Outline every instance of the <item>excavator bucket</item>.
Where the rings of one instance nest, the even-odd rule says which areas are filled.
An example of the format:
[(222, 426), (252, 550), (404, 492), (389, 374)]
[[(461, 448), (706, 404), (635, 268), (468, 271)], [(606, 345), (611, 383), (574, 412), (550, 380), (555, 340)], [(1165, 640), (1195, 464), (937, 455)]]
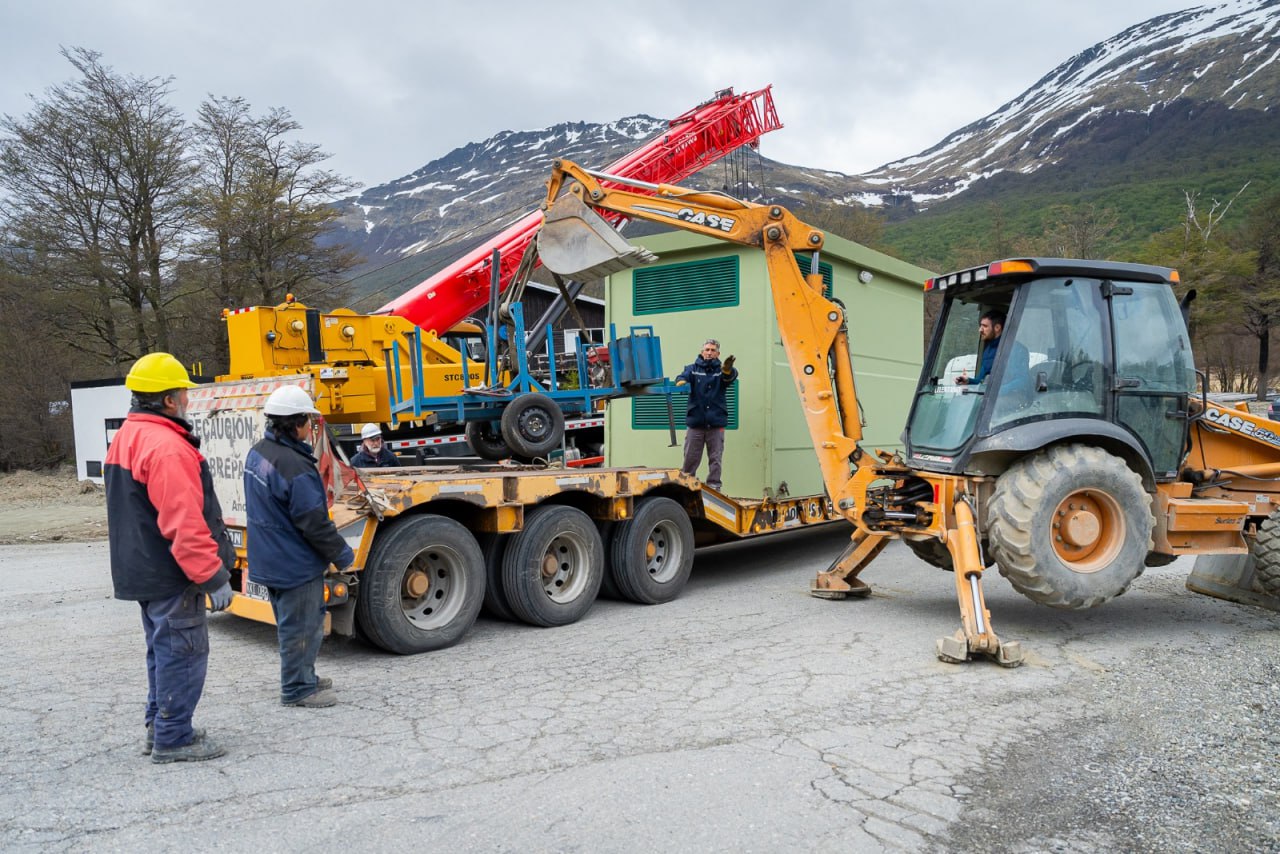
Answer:
[(1256, 606), (1274, 611), (1280, 611), (1280, 598), (1266, 594), (1256, 580), (1256, 568), (1253, 554), (1236, 555), (1202, 555), (1196, 558), (1193, 568), (1186, 582), (1186, 587), (1191, 591), (1237, 603)]
[(537, 237), (538, 252), (544, 266), (550, 271), (563, 277), (580, 281), (592, 281), (613, 273), (656, 261), (658, 257), (647, 250), (628, 244), (609, 223), (574, 195), (564, 194), (547, 211)]

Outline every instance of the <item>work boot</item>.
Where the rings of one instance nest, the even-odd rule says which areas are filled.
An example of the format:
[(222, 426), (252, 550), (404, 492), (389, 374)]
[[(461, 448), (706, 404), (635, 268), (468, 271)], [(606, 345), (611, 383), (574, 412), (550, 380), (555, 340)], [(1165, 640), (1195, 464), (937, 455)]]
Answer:
[(329, 677), (317, 677), (317, 692), (329, 690), (333, 687), (333, 680)]
[[(146, 730), (144, 744), (140, 755), (147, 756), (152, 755), (154, 744), (154, 724), (150, 723), (146, 725)], [(200, 739), (204, 738), (206, 731), (204, 728), (193, 728), (194, 739)]]
[(295, 701), (281, 703), (286, 706), (310, 708), (325, 708), (330, 707), (336, 704), (337, 700), (336, 694), (330, 689), (322, 689)]
[(225, 755), (226, 749), (206, 737), (204, 731), (198, 731), (196, 737), (188, 744), (172, 748), (154, 748), (151, 757), (151, 761), (156, 764), (163, 764), (175, 762), (202, 761)]

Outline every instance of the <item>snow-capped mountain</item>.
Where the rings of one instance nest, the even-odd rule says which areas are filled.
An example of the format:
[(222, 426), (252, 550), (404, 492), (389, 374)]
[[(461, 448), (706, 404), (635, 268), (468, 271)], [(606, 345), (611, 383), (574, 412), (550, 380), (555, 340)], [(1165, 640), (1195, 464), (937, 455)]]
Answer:
[[(1115, 179), (1117, 162), (1126, 170), (1126, 180), (1141, 180), (1146, 169), (1184, 170), (1208, 153), (1238, 159), (1265, 148), (1272, 158), (1280, 143), (1280, 0), (1230, 0), (1153, 18), (1088, 49), (1048, 73), (1020, 96), (920, 153), (857, 176), (780, 163), (755, 156), (747, 190), (719, 163), (684, 182), (694, 186), (727, 187), (738, 195), (795, 205), (810, 196), (841, 203), (888, 207), (899, 217), (965, 193), (992, 177), (1072, 175), (1067, 191)], [(607, 124), (567, 123), (533, 131), (509, 131), (456, 150), (391, 183), (370, 189), (341, 205), (343, 216), (330, 239), (347, 243), (370, 259), (368, 269), (396, 262), (397, 273), (377, 278), (376, 287), (385, 299), (413, 285), (428, 272), (539, 204), (551, 158), (561, 156), (601, 168), (666, 128), (666, 122), (640, 114)]]
[(1003, 172), (1029, 173), (1057, 164), (1080, 145), (1090, 143), (1117, 119), (1159, 116), (1171, 110), (1195, 111), (1198, 105), (1212, 103), (1240, 113), (1255, 111), (1275, 113), (1280, 103), (1280, 0), (1234, 0), (1155, 17), (1084, 51), (1047, 74), (1031, 88), (990, 115), (952, 133), (935, 146), (919, 154), (887, 164), (858, 178), (878, 193), (895, 188), (922, 203), (959, 194), (976, 181)]
[(332, 236), (358, 249), (372, 259), (390, 260), (415, 254), (446, 241), (464, 240), (490, 233), (538, 206), (552, 158), (563, 156), (595, 164), (610, 163), (665, 128), (665, 122), (639, 114), (607, 124), (565, 123), (533, 131), (504, 131), (487, 140), (461, 147), (394, 182), (369, 189), (342, 204), (341, 232)]

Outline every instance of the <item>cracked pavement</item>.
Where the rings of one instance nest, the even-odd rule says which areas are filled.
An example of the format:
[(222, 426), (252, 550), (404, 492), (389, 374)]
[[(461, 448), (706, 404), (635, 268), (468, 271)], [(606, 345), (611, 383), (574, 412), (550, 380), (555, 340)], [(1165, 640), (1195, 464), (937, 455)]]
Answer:
[(112, 599), (105, 543), (1, 546), (0, 641), (5, 651), (0, 708), (0, 847), (7, 851), (390, 849), (533, 852), (993, 851), (1280, 850), (1280, 615), (1195, 595), (1182, 588), (1190, 560), (1146, 572), (1125, 596), (1090, 612), (1059, 612), (1026, 601), (993, 571), (984, 584), (996, 631), (1023, 644), (1028, 664), (1010, 671), (983, 660), (956, 667), (935, 660), (933, 641), (959, 626), (952, 579), (893, 543), (863, 576), (875, 590), (870, 600), (826, 601), (807, 596), (809, 581), (840, 549), (848, 529), (831, 527), (698, 551), (692, 580), (680, 600), (651, 608), (602, 599), (577, 625), (540, 629), (482, 618), (459, 646), (431, 654), (397, 658), (355, 641), (326, 640), (318, 669), (334, 679), (340, 705), (319, 710), (280, 707), (274, 629), (221, 614), (210, 618), (210, 673), (195, 722), (230, 748), (225, 758), (156, 767), (140, 754), (145, 674), (138, 606)]

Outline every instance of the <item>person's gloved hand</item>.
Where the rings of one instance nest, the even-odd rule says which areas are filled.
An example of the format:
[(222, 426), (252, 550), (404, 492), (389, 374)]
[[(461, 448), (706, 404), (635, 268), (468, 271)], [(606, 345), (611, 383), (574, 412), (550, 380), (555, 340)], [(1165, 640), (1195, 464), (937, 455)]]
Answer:
[(221, 587), (209, 594), (210, 606), (210, 610), (214, 612), (222, 611), (229, 607), (232, 599), (232, 589), (229, 583), (224, 583)]
[(722, 362), (722, 369), (724, 373), (729, 373), (733, 370), (733, 366), (735, 361), (735, 356), (731, 354)]
[(675, 383), (676, 386), (682, 386), (687, 385), (687, 381), (683, 380), (677, 380)]

